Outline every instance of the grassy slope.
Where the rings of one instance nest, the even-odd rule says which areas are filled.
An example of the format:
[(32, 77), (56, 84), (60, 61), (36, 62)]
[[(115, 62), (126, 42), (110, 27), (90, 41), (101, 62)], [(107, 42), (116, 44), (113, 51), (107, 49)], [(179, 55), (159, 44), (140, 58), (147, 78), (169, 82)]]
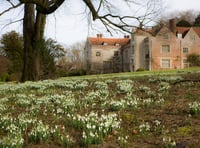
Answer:
[[(72, 147), (83, 147), (82, 132), (85, 127), (78, 127), (67, 114), (74, 115), (79, 114), (83, 116), (92, 112), (98, 113), (99, 117), (104, 114), (113, 113), (117, 114), (118, 119), (121, 119), (120, 125), (121, 129), (114, 129), (105, 136), (100, 144), (89, 144), (88, 147), (131, 147), (167, 147), (175, 141), (178, 146), (179, 145), (190, 147), (200, 147), (199, 138), (200, 140), (200, 130), (199, 126), (200, 120), (200, 115), (191, 115), (189, 104), (196, 101), (200, 102), (200, 82), (182, 82), (174, 84), (173, 82), (185, 79), (189, 80), (194, 79), (200, 79), (199, 69), (197, 68), (178, 71), (179, 70), (166, 71), (127, 73), (113, 74), (97, 75), (77, 77), (63, 78), (53, 81), (22, 84), (12, 84), (0, 85), (1, 90), (4, 86), (9, 85), (10, 89), (7, 88), (0, 92), (0, 100), (5, 100), (0, 102), (0, 118), (3, 119), (3, 117), (7, 115), (11, 118), (16, 119), (22, 114), (28, 115), (27, 118), (37, 119), (37, 121), (41, 120), (45, 125), (49, 125), (49, 129), (59, 125), (62, 134), (68, 133), (73, 138)], [(49, 137), (47, 141), (43, 140), (38, 142), (30, 138), (30, 132), (34, 129), (34, 125), (28, 125), (24, 132), (21, 132), (24, 139), (23, 147), (65, 147), (63, 143), (58, 140), (55, 136)], [(85, 96), (89, 96), (90, 92), (99, 92), (100, 90), (97, 86), (96, 81), (105, 82), (109, 85), (104, 89), (109, 91), (109, 95), (107, 96), (106, 100), (102, 100), (102, 97), (96, 97), (94, 101), (89, 99)], [(66, 109), (64, 114), (63, 112), (58, 113), (58, 108), (64, 107), (62, 101), (58, 96), (56, 99), (56, 95), (63, 95), (72, 99), (75, 99), (75, 104)], [(127, 82), (132, 85), (130, 92), (119, 92), (118, 84), (127, 79), (131, 80), (131, 82)], [(4, 123), (1, 119), (0, 126), (0, 140), (7, 136), (8, 136), (10, 131), (5, 129), (3, 124), (10, 124), (8, 123)], [(67, 82), (69, 79), (71, 83), (77, 84), (73, 86), (78, 86), (84, 81), (88, 83), (87, 87), (79, 87), (77, 88), (68, 86)], [(110, 104), (111, 101), (119, 102), (123, 100), (127, 101), (124, 106), (117, 107)], [(134, 97), (139, 99), (137, 107), (127, 105), (126, 103), (135, 100)], [(123, 141), (118, 140), (119, 137), (125, 137), (128, 136), (127, 142), (123, 146)], [(141, 128), (143, 124), (150, 126), (150, 130), (143, 128)], [(13, 122), (14, 126), (19, 126), (19, 122)], [(157, 101), (162, 98), (164, 102), (158, 103)], [(29, 102), (19, 102), (23, 100), (32, 100)], [(165, 85), (170, 87), (167, 89), (164, 88)], [(163, 90), (159, 90), (163, 84)], [(149, 97), (152, 100), (148, 104), (149, 99)], [(5, 109), (1, 109), (4, 105)], [(64, 131), (61, 127), (65, 127)], [(158, 126), (156, 121), (159, 121)], [(58, 100), (62, 102), (57, 102)]]
[(130, 72), (117, 73), (105, 74), (92, 75), (78, 76), (66, 77), (63, 79), (90, 79), (107, 78), (117, 78), (115, 77), (122, 78), (135, 77), (140, 76), (138, 77), (143, 76), (151, 76), (156, 75), (154, 76), (163, 75), (167, 75), (182, 74), (198, 72), (200, 72), (200, 67), (194, 67), (192, 68), (181, 69), (167, 70), (162, 70), (150, 71), (146, 71)]

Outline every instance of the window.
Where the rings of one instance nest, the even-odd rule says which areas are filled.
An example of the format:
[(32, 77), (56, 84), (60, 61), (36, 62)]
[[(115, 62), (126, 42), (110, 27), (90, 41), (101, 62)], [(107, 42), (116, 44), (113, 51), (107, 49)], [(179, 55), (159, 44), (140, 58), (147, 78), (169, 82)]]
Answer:
[(119, 56), (119, 52), (118, 51), (114, 51), (114, 56)]
[(128, 58), (128, 51), (126, 49), (125, 54), (125, 58)]
[(161, 37), (166, 40), (169, 39), (169, 35), (167, 34), (165, 34)]
[(112, 70), (112, 61), (103, 61), (103, 64), (104, 72), (108, 72), (108, 71)]
[(149, 59), (149, 54), (145, 54), (145, 58), (148, 59)]
[(168, 45), (162, 45), (162, 53), (170, 53), (170, 46)]
[(101, 52), (97, 51), (96, 54), (96, 56), (101, 56)]
[(189, 66), (189, 61), (188, 63), (187, 59), (183, 59), (183, 68), (188, 68)]
[(161, 67), (164, 68), (170, 68), (170, 59), (162, 59), (161, 63)]
[(135, 51), (135, 48), (133, 44), (132, 47), (132, 51), (131, 49), (132, 53), (133, 55)]
[(89, 52), (87, 50), (86, 55), (88, 58), (89, 56)]
[(188, 48), (184, 47), (183, 49), (183, 53), (188, 53), (189, 52)]
[(115, 43), (114, 46), (120, 46), (120, 44), (119, 43)]
[(102, 42), (102, 46), (103, 45), (105, 46), (109, 44), (106, 42)]
[(194, 34), (190, 36), (190, 40), (195, 40), (195, 35)]

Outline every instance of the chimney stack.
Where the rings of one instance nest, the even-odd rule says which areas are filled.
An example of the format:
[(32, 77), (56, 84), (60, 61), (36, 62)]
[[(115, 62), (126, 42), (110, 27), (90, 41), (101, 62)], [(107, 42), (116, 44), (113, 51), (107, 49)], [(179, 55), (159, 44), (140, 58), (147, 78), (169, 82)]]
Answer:
[(103, 35), (101, 34), (97, 34), (97, 38), (102, 38)]
[(169, 22), (169, 26), (170, 30), (174, 33), (176, 33), (176, 19), (174, 18), (172, 19), (170, 19)]
[(129, 35), (124, 35), (124, 38), (129, 38)]

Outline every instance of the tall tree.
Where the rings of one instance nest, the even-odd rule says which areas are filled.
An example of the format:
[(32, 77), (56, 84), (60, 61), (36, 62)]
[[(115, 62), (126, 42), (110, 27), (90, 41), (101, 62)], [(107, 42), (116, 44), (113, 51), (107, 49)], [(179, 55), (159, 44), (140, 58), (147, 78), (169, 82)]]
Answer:
[[(42, 50), (42, 43), (45, 26), (46, 15), (53, 13), (56, 10), (63, 4), (64, 0), (19, 0), (19, 3), (15, 4), (16, 0), (5, 0), (12, 6), (0, 14), (1, 15), (8, 11), (12, 8), (16, 8), (22, 4), (24, 4), (24, 21), (23, 25), (24, 43), (24, 66), (23, 70), (22, 81), (30, 80), (34, 81), (39, 79), (40, 59), (39, 53), (41, 53), (40, 50)], [(85, 10), (90, 13), (93, 21), (100, 20), (106, 28), (109, 33), (113, 30), (118, 29), (125, 31), (131, 32), (131, 28), (139, 24), (141, 28), (153, 19), (159, 12), (160, 5), (163, 0), (145, 0), (141, 2), (140, 0), (118, 0), (114, 2), (111, 0), (102, 0), (98, 1), (86, 0), (81, 0), (85, 5), (87, 9), (83, 8)], [(138, 15), (135, 13), (142, 9), (137, 9), (134, 14), (133, 12), (136, 6), (146, 7), (146, 10), (142, 11), (144, 15)], [(126, 8), (129, 8), (130, 12), (124, 11), (117, 11), (117, 9), (112, 9), (118, 7), (122, 7), (122, 4), (126, 4)], [(133, 20), (137, 21), (137, 24), (134, 23)]]
[(41, 51), (40, 52), (40, 66), (41, 64), (40, 70), (42, 73), (40, 74), (42, 78), (47, 78), (55, 75), (56, 66), (56, 62), (65, 55), (65, 51), (62, 45), (58, 44), (57, 42), (52, 39), (48, 39), (43, 43), (44, 45)]
[(25, 3), (24, 10), (24, 21), (23, 25), (24, 45), (24, 66), (23, 70), (22, 81), (32, 80), (33, 81), (39, 80), (40, 70), (40, 56), (39, 54), (43, 47), (43, 37), (45, 26), (46, 16), (38, 11), (35, 18), (35, 8), (34, 4), (29, 3)]
[(177, 22), (176, 26), (181, 27), (191, 27), (192, 26), (188, 21), (184, 20), (179, 20), (181, 21)]
[(1, 36), (3, 37), (0, 39), (0, 43), (2, 44), (1, 48), (0, 46), (1, 54), (6, 57), (11, 61), (12, 61), (12, 67), (10, 68), (14, 73), (17, 72), (22, 72), (23, 66), (23, 39), (22, 35), (21, 35), (14, 31), (12, 31), (7, 33)]
[(193, 25), (196, 26), (200, 26), (200, 13), (195, 19), (195, 20)]
[(167, 13), (163, 14), (162, 19), (161, 17), (160, 22), (162, 24), (169, 25), (168, 22), (169, 24), (169, 19), (176, 18), (176, 21), (179, 22), (182, 20), (184, 20), (188, 22), (189, 24), (193, 24), (194, 21), (197, 16), (198, 12), (197, 11), (187, 10), (188, 11), (184, 11), (178, 12), (177, 11), (175, 12)]

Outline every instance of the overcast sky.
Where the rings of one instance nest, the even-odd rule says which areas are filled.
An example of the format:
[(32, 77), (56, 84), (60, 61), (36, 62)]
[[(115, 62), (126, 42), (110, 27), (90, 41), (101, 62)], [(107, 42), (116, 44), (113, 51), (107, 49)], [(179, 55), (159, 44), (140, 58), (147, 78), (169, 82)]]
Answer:
[[(98, 33), (101, 33), (106, 34), (105, 32), (101, 32), (101, 29), (95, 30), (93, 30), (87, 22), (86, 15), (83, 14), (83, 3), (80, 3), (82, 2), (76, 0), (72, 0), (69, 4), (67, 0), (61, 8), (53, 14), (49, 15), (47, 19), (47, 23), (46, 27), (45, 36), (49, 38), (50, 37), (54, 39), (63, 44), (69, 45), (77, 42), (84, 41), (85, 41), (88, 36), (94, 36)], [(164, 8), (165, 13), (182, 11), (189, 10), (200, 11), (200, 9), (199, 0), (162, 0), (164, 1), (165, 9)], [(0, 16), (0, 35), (11, 30), (16, 30), (17, 32), (21, 32), (22, 30), (22, 22), (13, 24), (6, 27), (3, 25), (7, 24), (12, 21), (13, 17), (16, 21), (16, 18), (22, 14), (24, 8), (20, 8), (17, 12), (12, 11), (4, 16)], [(6, 6), (1, 5), (1, 1), (0, 4), (0, 13)], [(98, 25), (98, 20), (97, 22), (92, 26)]]

